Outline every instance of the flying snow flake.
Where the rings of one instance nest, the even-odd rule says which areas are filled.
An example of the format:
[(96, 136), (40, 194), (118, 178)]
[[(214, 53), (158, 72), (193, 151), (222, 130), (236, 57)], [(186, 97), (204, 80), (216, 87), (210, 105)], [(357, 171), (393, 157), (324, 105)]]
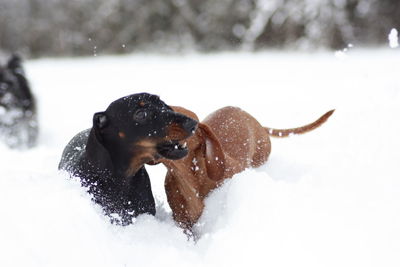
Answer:
[(117, 213), (110, 213), (110, 217), (116, 220), (121, 220), (121, 216)]
[(396, 48), (399, 46), (398, 33), (398, 32), (394, 27), (390, 32), (388, 36), (389, 42), (389, 46), (392, 48)]

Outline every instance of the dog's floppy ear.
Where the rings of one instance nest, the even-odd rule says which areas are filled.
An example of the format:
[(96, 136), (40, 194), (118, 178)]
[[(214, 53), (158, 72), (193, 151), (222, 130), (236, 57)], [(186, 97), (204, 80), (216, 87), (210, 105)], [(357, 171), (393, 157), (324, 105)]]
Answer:
[(211, 129), (206, 125), (202, 123), (198, 123), (198, 127), (202, 134), (200, 135), (204, 138), (205, 148), (205, 153), (206, 157), (205, 162), (208, 176), (213, 180), (217, 181), (222, 179), (224, 175), (225, 171), (225, 155), (223, 151), (220, 143)]
[(102, 141), (101, 130), (105, 128), (108, 124), (108, 118), (105, 112), (98, 112), (94, 114), (93, 119), (93, 126), (95, 133), (96, 136), (99, 141)]
[(7, 64), (7, 67), (14, 72), (18, 73), (23, 75), (23, 68), (21, 63), (21, 59), (19, 55), (15, 54), (13, 54), (9, 60)]

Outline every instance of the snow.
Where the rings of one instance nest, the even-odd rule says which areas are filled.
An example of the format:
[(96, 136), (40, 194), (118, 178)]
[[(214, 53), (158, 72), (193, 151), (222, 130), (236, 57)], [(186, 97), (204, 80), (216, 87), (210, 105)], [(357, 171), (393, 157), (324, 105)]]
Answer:
[(389, 41), (389, 46), (392, 48), (397, 48), (399, 46), (398, 37), (398, 32), (394, 27), (390, 32), (388, 37)]
[[(352, 50), (342, 59), (329, 52), (310, 54), (267, 52), (255, 54), (236, 54), (164, 56), (159, 55), (101, 56), (78, 59), (44, 59), (26, 62), (26, 70), (39, 102), (40, 139), (38, 147), (25, 151), (11, 150), (0, 144), (0, 159), (3, 163), (0, 169), (0, 266), (241, 266), (399, 266), (400, 236), (400, 127), (398, 116), (400, 112), (400, 84), (397, 67), (400, 57), (398, 50)], [(244, 171), (213, 192), (206, 201), (206, 209), (196, 229), (199, 235), (196, 241), (190, 239), (173, 223), (163, 189), (165, 169), (161, 166), (147, 167), (152, 180), (153, 190), (158, 203), (156, 218), (145, 215), (138, 217), (134, 225), (123, 227), (111, 225), (76, 180), (56, 169), (62, 150), (73, 135), (90, 126), (93, 113), (104, 110), (112, 101), (122, 96), (143, 91), (159, 94), (166, 103), (189, 108), (203, 118), (214, 110), (227, 105), (240, 106), (268, 127), (285, 128), (299, 126), (312, 121), (333, 107), (337, 110), (323, 127), (304, 135), (272, 140), (272, 152), (268, 163), (259, 168)]]

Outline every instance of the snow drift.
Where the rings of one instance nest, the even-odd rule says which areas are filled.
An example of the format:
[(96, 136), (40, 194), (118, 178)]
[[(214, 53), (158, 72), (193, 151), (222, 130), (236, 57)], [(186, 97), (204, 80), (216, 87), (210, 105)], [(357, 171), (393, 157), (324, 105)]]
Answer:
[[(400, 236), (400, 143), (399, 139), (400, 87), (397, 68), (400, 56), (397, 50), (347, 52), (345, 57), (336, 58), (330, 53), (313, 54), (277, 53), (201, 56), (195, 55), (176, 57), (154, 56), (134, 56), (32, 61), (25, 66), (38, 102), (41, 131), (39, 145), (32, 150), (16, 151), (0, 144), (0, 211), (0, 266), (298, 266), (399, 266)], [(198, 241), (190, 239), (173, 223), (163, 190), (163, 178), (165, 171), (162, 166), (148, 167), (157, 203), (157, 217), (139, 216), (134, 225), (126, 227), (111, 225), (98, 206), (94, 205), (78, 181), (56, 169), (62, 150), (70, 138), (79, 131), (90, 126), (92, 114), (105, 109), (110, 102), (122, 96), (143, 91), (158, 94), (167, 104), (184, 106), (194, 111), (202, 118), (217, 108), (229, 105), (238, 106), (250, 113), (266, 126), (280, 128), (299, 126), (314, 120), (325, 111), (336, 107), (336, 112), (324, 126), (306, 135), (272, 140), (272, 152), (268, 163), (257, 169), (246, 170), (228, 181), (209, 196), (206, 209), (196, 229), (199, 234)]]

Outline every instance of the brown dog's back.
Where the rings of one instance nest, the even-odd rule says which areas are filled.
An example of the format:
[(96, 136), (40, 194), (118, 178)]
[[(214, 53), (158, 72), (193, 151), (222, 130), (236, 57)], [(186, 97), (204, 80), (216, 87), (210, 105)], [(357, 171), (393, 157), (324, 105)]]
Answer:
[(271, 150), (270, 140), (263, 127), (256, 119), (246, 112), (236, 107), (226, 107), (216, 111), (208, 116), (202, 123), (210, 127), (210, 128), (218, 139), (227, 159), (226, 163), (231, 166), (224, 166), (228, 169), (223, 178), (229, 177), (236, 173), (241, 171), (250, 166), (257, 167), (261, 165), (267, 160)]
[(256, 167), (260, 166), (266, 162), (271, 151), (271, 147), (270, 136), (275, 137), (287, 137), (292, 135), (301, 134), (314, 130), (321, 125), (333, 114), (334, 110), (327, 112), (317, 120), (311, 123), (301, 127), (288, 129), (276, 129), (264, 127), (251, 115), (237, 107), (224, 107), (210, 114), (202, 123), (209, 127), (217, 139), (225, 156), (225, 174), (216, 180), (227, 178), (249, 167)]

